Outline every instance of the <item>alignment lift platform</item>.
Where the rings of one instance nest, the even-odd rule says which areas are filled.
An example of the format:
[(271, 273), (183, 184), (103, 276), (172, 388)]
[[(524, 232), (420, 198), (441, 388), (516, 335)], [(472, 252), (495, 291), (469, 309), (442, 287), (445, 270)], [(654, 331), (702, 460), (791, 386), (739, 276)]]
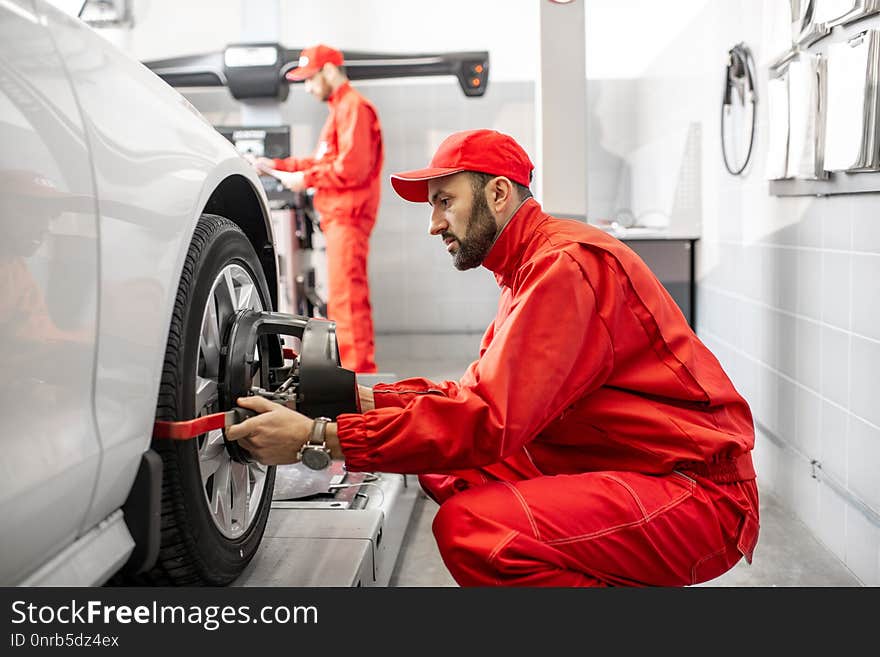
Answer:
[[(233, 586), (272, 587), (336, 587), (387, 586), (398, 557), (419, 488), (416, 478), (410, 475), (386, 474), (345, 473), (341, 463), (334, 462), (321, 486), (324, 492), (301, 499), (273, 501), (265, 533), (257, 553)], [(294, 480), (305, 469), (297, 465), (278, 467), (276, 478), (285, 470)], [(337, 482), (347, 487), (335, 487)]]
[[(400, 552), (404, 537), (420, 488), (416, 476), (385, 473), (346, 473), (343, 462), (334, 460), (326, 471), (315, 471), (299, 464), (277, 466), (273, 500), (265, 532), (257, 553), (233, 586), (254, 587), (336, 587), (387, 586)], [(358, 375), (358, 382), (365, 385), (394, 380), (393, 374)]]

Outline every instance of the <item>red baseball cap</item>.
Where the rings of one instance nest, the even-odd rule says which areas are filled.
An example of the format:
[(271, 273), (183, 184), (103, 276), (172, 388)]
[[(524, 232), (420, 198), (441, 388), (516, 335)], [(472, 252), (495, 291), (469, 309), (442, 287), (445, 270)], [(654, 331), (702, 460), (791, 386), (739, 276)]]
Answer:
[(481, 129), (453, 133), (441, 143), (427, 168), (392, 174), (391, 179), (392, 186), (399, 196), (411, 202), (428, 202), (428, 180), (465, 171), (475, 171), (497, 176), (503, 176), (528, 188), (534, 166), (521, 146), (510, 136), (493, 130)]
[(285, 78), (291, 81), (301, 81), (310, 78), (323, 68), (325, 64), (329, 63), (342, 67), (344, 60), (342, 53), (338, 50), (322, 44), (319, 44), (302, 50), (298, 62), (298, 67), (293, 69), (286, 73)]

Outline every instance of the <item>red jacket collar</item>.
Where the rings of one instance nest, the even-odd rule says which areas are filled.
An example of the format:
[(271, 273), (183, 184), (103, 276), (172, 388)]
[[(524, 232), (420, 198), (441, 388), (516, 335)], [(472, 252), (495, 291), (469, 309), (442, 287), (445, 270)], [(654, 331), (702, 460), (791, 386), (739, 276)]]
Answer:
[(340, 85), (337, 89), (332, 92), (328, 98), (328, 103), (332, 105), (337, 103), (348, 93), (352, 90), (349, 80)]
[(539, 203), (533, 198), (528, 198), (514, 214), (502, 229), (482, 264), (486, 268), (493, 272), (500, 285), (508, 286), (514, 275), (523, 262), (526, 249), (532, 238), (538, 226), (549, 218), (543, 211)]

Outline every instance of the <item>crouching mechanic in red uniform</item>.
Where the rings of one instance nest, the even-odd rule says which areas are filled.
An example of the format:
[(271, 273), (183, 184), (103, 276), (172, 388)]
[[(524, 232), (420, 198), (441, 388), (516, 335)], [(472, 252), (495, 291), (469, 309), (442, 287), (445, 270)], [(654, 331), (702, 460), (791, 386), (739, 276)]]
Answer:
[[(451, 574), (460, 585), (579, 586), (637, 585), (680, 586), (712, 580), (745, 557), (750, 563), (759, 532), (758, 492), (751, 458), (754, 436), (751, 413), (716, 359), (691, 330), (679, 308), (645, 264), (628, 246), (590, 225), (548, 216), (528, 191), (533, 165), (514, 139), (491, 130), (454, 133), (441, 144), (427, 169), (392, 175), (392, 186), (405, 200), (431, 203), (430, 234), (441, 238), (459, 270), (483, 265), (494, 274), (501, 289), (497, 315), (483, 337), (479, 357), (456, 384), (415, 378), (360, 390), (362, 414), (342, 414), (328, 427), (327, 443), (350, 470), (419, 473), (423, 489), (440, 504), (433, 526), (440, 553)], [(294, 463), (314, 421), (264, 399), (251, 397), (238, 403), (262, 413), (228, 431), (263, 463)]]
[(257, 158), (254, 163), (258, 170), (270, 168), (295, 172), (287, 186), (294, 191), (316, 188), (314, 202), (326, 241), (328, 270), (327, 318), (335, 321), (341, 360), (344, 367), (362, 373), (375, 373), (377, 369), (374, 358), (374, 333), (369, 293), (367, 265), (370, 235), (375, 223), (380, 197), (380, 176), (384, 155), (380, 123), (375, 107), (352, 87), (343, 71), (343, 54), (337, 50), (321, 44), (302, 51), (298, 66), (285, 76), (292, 81), (305, 81), (306, 91), (329, 105), (329, 114), (320, 134), (318, 145), (312, 157), (275, 159)]

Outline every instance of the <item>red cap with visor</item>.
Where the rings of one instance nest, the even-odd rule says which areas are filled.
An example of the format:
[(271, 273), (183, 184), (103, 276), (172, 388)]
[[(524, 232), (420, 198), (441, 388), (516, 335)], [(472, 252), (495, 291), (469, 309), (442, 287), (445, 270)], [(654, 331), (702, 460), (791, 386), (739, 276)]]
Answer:
[(302, 50), (298, 62), (298, 67), (293, 69), (286, 73), (285, 78), (291, 81), (300, 81), (305, 80), (311, 77), (321, 70), (325, 64), (330, 63), (338, 66), (342, 66), (344, 62), (343, 54), (338, 50), (322, 44), (319, 44)]
[(497, 176), (503, 176), (525, 187), (529, 186), (534, 166), (525, 152), (511, 136), (492, 130), (481, 129), (453, 133), (441, 143), (427, 168), (392, 174), (390, 183), (398, 195), (411, 202), (428, 202), (428, 180), (466, 171), (475, 171)]

